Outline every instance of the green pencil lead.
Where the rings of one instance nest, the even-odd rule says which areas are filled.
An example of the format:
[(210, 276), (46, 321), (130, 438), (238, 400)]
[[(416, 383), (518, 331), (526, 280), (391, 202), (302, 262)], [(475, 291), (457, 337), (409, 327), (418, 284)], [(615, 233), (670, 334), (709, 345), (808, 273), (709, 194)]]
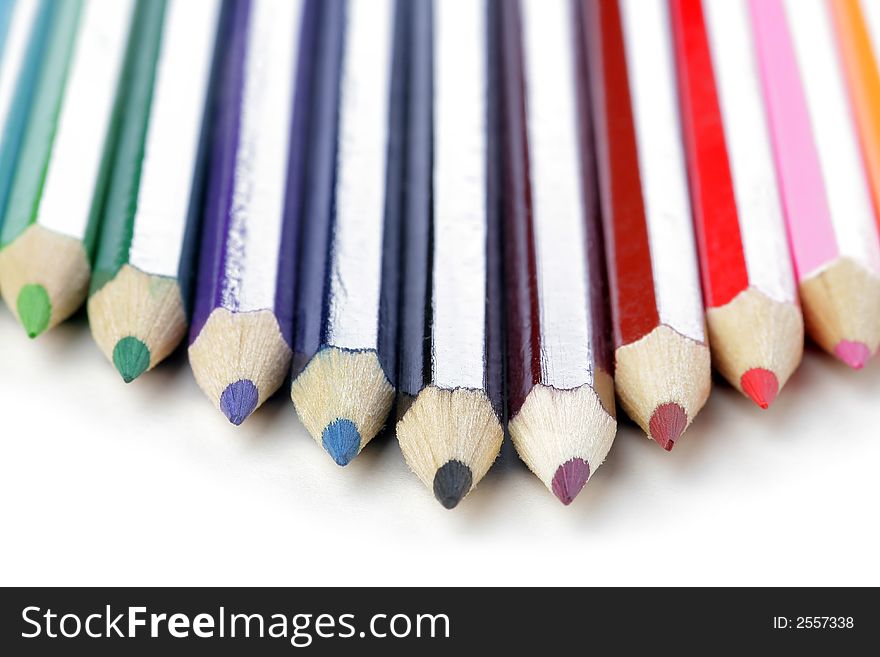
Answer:
[(17, 309), (20, 320), (30, 338), (34, 338), (44, 332), (48, 326), (51, 316), (52, 308), (50, 300), (45, 288), (39, 284), (27, 284), (22, 287), (17, 298)]
[(113, 349), (113, 363), (125, 382), (130, 383), (148, 369), (150, 362), (150, 352), (147, 346), (140, 340), (132, 336), (128, 336), (119, 340)]

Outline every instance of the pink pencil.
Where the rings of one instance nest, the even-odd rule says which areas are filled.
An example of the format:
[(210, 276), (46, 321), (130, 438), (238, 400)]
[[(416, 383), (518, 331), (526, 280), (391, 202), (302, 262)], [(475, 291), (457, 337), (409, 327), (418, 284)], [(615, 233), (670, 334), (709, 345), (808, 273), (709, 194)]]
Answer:
[(868, 186), (859, 151), (856, 130), (847, 103), (844, 74), (834, 40), (832, 19), (824, 0), (749, 0), (777, 169), (789, 237), (808, 332), (819, 345), (856, 370), (863, 366), (880, 344), (880, 246)]

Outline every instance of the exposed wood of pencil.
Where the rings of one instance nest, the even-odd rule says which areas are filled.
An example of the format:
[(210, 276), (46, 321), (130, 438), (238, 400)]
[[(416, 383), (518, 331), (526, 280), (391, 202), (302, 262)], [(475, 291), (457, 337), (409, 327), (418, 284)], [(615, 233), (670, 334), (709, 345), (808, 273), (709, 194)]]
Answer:
[[(800, 308), (792, 303), (783, 303), (770, 298), (754, 288), (750, 288), (740, 293), (730, 302), (707, 310), (707, 321), (714, 365), (730, 383), (753, 399), (761, 406), (766, 408), (800, 363), (803, 351), (804, 329)], [(761, 376), (763, 372), (771, 373), (773, 377)]]
[[(868, 357), (876, 351), (880, 342), (880, 279), (850, 258), (840, 257), (814, 275), (802, 280), (799, 287), (807, 330), (813, 339), (825, 350), (836, 355), (846, 362), (863, 366)], [(851, 350), (863, 350), (866, 346), (866, 354), (850, 354)]]
[(82, 241), (45, 228), (37, 224), (32, 224), (13, 242), (0, 252), (0, 278), (3, 298), (22, 324), (28, 327), (31, 337), (50, 329), (66, 319), (80, 307), (86, 298), (91, 270), (89, 260)]
[(177, 279), (147, 274), (126, 263), (115, 276), (89, 298), (88, 305), (89, 320), (93, 337), (108, 360), (119, 368), (124, 359), (122, 352), (130, 342), (126, 338), (134, 338), (147, 347), (148, 362), (144, 364), (143, 371), (149, 370), (173, 352), (186, 333), (187, 321), (183, 299)]
[[(289, 370), (292, 351), (282, 336), (278, 322), (273, 313), (267, 310), (235, 313), (223, 308), (215, 308), (189, 348), (189, 357), (193, 373), (198, 384), (215, 406), (237, 425), (263, 403), (282, 383)], [(238, 410), (247, 411), (243, 416), (229, 411), (235, 404), (223, 399), (229, 388), (240, 381), (251, 382), (257, 398), (247, 400), (248, 408)]]
[[(681, 335), (665, 325), (661, 325), (639, 340), (620, 347), (616, 350), (615, 380), (618, 397), (627, 414), (650, 436), (670, 433), (664, 424), (675, 423), (677, 432), (683, 431), (707, 401), (710, 390), (710, 354), (708, 346)], [(659, 377), (648, 373), (663, 373)], [(658, 441), (664, 448), (666, 441)]]
[(291, 396), (303, 425), (318, 442), (326, 442), (325, 436), (343, 426), (353, 425), (354, 432), (346, 432), (351, 438), (354, 454), (349, 454), (347, 450), (342, 450), (344, 464), (340, 462), (334, 451), (330, 453), (340, 465), (346, 465), (378, 433), (384, 424), (394, 400), (394, 389), (385, 374), (375, 350), (358, 351), (326, 346), (315, 354), (307, 367), (292, 383)]
[(563, 482), (566, 465), (578, 461), (587, 471), (585, 478), (591, 476), (606, 457), (616, 435), (617, 423), (614, 414), (614, 385), (612, 377), (605, 372), (596, 371), (594, 384), (563, 390), (540, 384), (533, 387), (516, 417), (510, 423), (509, 428), (519, 455), (537, 477), (566, 504), (571, 502), (583, 483), (578, 483), (571, 492)]
[(429, 385), (419, 393), (407, 412), (397, 425), (397, 433), (401, 448), (409, 466), (426, 487), (437, 492), (437, 474), (446, 464), (455, 463), (462, 464), (469, 471), (468, 484), (460, 496), (463, 497), (482, 479), (491, 466), (500, 450), (503, 437), (502, 427), (488, 397), (483, 391), (460, 389), (448, 390)]

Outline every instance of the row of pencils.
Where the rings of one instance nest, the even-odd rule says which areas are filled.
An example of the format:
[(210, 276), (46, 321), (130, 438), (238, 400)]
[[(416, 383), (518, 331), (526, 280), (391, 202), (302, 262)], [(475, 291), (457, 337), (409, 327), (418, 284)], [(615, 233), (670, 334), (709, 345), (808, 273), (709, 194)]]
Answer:
[(445, 507), (452, 508), (482, 479), (500, 451), (505, 426), (524, 462), (564, 504), (570, 503), (606, 457), (616, 433), (615, 398), (650, 438), (669, 451), (708, 399), (712, 363), (727, 382), (766, 409), (801, 361), (805, 329), (822, 348), (857, 370), (874, 354), (880, 341), (880, 73), (880, 2), (862, 0), (0, 0), (0, 210), (0, 291), (31, 338), (71, 316), (87, 300), (92, 336), (127, 383), (154, 367), (189, 336), (189, 359), (199, 387), (238, 426), (290, 378), (290, 396), (305, 427), (337, 464), (347, 465), (397, 412), (396, 434), (408, 464)]

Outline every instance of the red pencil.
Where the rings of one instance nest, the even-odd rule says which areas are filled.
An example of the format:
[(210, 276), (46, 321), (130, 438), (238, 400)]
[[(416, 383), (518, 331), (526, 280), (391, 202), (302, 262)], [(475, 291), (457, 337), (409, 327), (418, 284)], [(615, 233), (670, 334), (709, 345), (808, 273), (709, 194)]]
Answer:
[(675, 90), (674, 65), (666, 0), (591, 0), (587, 14), (596, 137), (615, 341), (615, 383), (621, 402), (628, 414), (663, 448), (669, 450), (706, 401), (710, 387), (710, 358), (704, 332), (704, 320)]
[(803, 345), (803, 325), (788, 248), (770, 141), (746, 3), (727, 0), (670, 0), (670, 12), (676, 40), (676, 57), (684, 135), (688, 158), (690, 185), (712, 357), (717, 370), (733, 385), (763, 408), (767, 408), (801, 360)]

